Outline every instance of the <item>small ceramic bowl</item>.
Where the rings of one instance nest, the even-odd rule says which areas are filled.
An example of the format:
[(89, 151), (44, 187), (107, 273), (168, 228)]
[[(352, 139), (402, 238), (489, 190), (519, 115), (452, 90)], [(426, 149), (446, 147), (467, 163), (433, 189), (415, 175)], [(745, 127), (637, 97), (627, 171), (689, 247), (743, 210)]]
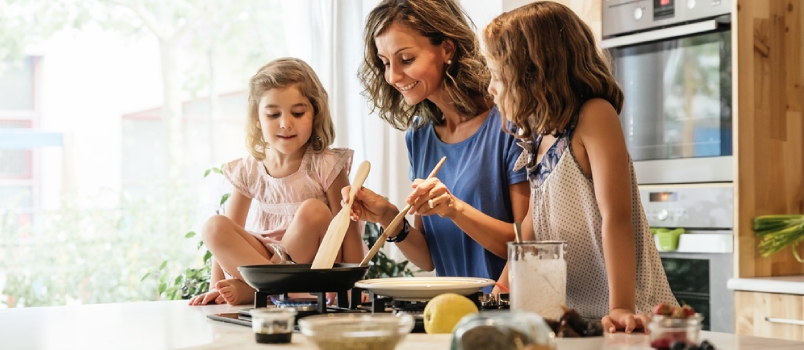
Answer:
[(299, 320), (300, 331), (321, 350), (394, 350), (399, 343), (414, 327), (414, 318), (410, 315), (403, 315), (397, 316), (390, 314), (326, 314), (306, 317)]

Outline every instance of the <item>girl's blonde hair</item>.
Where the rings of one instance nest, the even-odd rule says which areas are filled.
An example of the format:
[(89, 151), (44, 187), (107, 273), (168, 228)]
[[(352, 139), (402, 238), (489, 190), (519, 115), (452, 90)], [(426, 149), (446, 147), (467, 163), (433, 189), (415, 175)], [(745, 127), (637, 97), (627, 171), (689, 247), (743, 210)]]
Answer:
[[(377, 112), (381, 118), (399, 130), (404, 130), (412, 126), (417, 128), (429, 121), (436, 125), (444, 123), (442, 113), (435, 104), (426, 99), (413, 106), (407, 105), (399, 91), (385, 81), (384, 74), (385, 67), (378, 54), (375, 38), (385, 32), (392, 23), (401, 24), (427, 38), (432, 45), (440, 45), (445, 40), (450, 40), (454, 43), (455, 51), (451, 64), (446, 66), (444, 79), (441, 87), (461, 114), (472, 116), (477, 115), (488, 106), (482, 104), (490, 98), (486, 90), (490, 78), (484, 59), (480, 53), (479, 42), (474, 31), (475, 27), (462, 8), (454, 0), (384, 0), (371, 11), (367, 18), (364, 33), (365, 53), (358, 75), (364, 88), (363, 94), (372, 104), (372, 112)], [(417, 116), (422, 119), (413, 126), (413, 119)]]
[(313, 120), (313, 129), (308, 144), (318, 153), (323, 151), (333, 143), (335, 136), (334, 128), (329, 109), (327, 93), (313, 69), (305, 62), (296, 58), (279, 58), (263, 66), (250, 80), (249, 85), (248, 108), (248, 121), (246, 125), (246, 141), (248, 150), (254, 158), (261, 160), (265, 158), (265, 150), (270, 147), (264, 139), (260, 128), (258, 108), (260, 100), (265, 92), (274, 88), (284, 88), (295, 85), (303, 96), (309, 99), (314, 111)]
[(601, 98), (606, 100), (620, 113), (623, 102), (623, 94), (610, 71), (608, 60), (598, 48), (591, 30), (572, 10), (561, 4), (549, 1), (531, 3), (496, 17), (483, 31), (484, 55), (500, 69), (500, 79), (505, 87), (501, 100), (511, 100), (512, 111), (504, 111), (520, 129), (516, 136), (529, 139), (534, 133), (555, 134), (564, 130), (586, 101), (593, 98)]

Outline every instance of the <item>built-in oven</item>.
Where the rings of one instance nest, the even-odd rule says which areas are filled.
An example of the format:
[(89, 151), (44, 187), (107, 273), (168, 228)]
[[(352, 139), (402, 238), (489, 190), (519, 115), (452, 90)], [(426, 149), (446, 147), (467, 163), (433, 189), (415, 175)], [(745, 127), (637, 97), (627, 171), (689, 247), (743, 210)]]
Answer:
[(704, 316), (703, 326), (705, 330), (734, 333), (734, 305), (733, 292), (727, 288), (727, 280), (733, 276), (733, 255), (734, 193), (732, 184), (728, 183), (710, 184), (664, 185), (640, 185), (640, 195), (649, 224), (654, 233), (654, 237), (671, 290), (679, 303), (691, 305)]
[(638, 183), (643, 184), (730, 182), (734, 177), (732, 153), (732, 115), (731, 0), (604, 0), (602, 8), (602, 45), (611, 56), (614, 75), (625, 95), (624, 104), (620, 116), (630, 154), (634, 162)]

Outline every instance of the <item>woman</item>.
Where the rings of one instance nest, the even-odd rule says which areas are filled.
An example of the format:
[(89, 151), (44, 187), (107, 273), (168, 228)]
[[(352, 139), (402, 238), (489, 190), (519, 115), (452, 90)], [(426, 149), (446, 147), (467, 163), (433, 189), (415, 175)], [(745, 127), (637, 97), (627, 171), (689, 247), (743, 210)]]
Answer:
[[(359, 76), (365, 89), (364, 95), (372, 101), (374, 110), (388, 123), (401, 130), (407, 129), (406, 141), (410, 163), (409, 177), (414, 181), (412, 194), (406, 199), (415, 218), (412, 226), (406, 221), (389, 237), (412, 263), (428, 272), (435, 269), (438, 276), (482, 277), (497, 280), (505, 264), (508, 242), (514, 239), (512, 221), (522, 221), (527, 211), (529, 188), (524, 171), (512, 171), (522, 150), (516, 144), (516, 139), (502, 130), (503, 120), (486, 88), (490, 79), (473, 28), (460, 6), (454, 0), (384, 0), (368, 14), (365, 30), (365, 57)], [(371, 190), (363, 188), (356, 195), (351, 218), (379, 223), (384, 229), (399, 212), (398, 208)], [(443, 156), (447, 157), (436, 178), (423, 180)]]

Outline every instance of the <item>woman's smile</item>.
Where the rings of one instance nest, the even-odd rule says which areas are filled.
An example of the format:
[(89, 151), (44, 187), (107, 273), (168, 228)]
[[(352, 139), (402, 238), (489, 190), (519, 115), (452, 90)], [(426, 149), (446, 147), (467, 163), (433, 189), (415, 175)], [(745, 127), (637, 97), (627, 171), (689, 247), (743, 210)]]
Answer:
[(418, 84), (418, 81), (416, 81), (404, 86), (397, 86), (397, 89), (402, 92), (405, 92), (410, 90)]

